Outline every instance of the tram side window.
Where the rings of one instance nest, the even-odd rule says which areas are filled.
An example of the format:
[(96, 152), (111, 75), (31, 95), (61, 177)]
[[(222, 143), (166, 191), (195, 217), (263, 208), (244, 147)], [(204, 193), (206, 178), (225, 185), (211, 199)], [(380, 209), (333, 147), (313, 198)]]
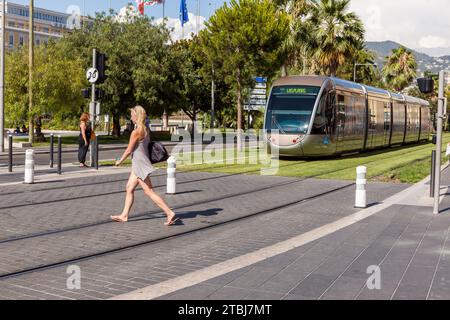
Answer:
[(328, 95), (324, 93), (320, 99), (316, 114), (314, 118), (314, 120), (312, 130), (312, 134), (325, 134), (326, 132), (326, 128), (327, 122), (326, 117), (327, 97)]
[(384, 127), (385, 131), (389, 131), (390, 130), (391, 122), (391, 114), (390, 103), (386, 102), (384, 104)]

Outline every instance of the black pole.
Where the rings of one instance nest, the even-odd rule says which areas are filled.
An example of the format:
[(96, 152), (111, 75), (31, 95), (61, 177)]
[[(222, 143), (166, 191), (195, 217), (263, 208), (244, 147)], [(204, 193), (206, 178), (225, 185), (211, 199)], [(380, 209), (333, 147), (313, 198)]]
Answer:
[(432, 150), (431, 159), (431, 166), (430, 185), (430, 197), (432, 198), (434, 197), (435, 183), (435, 168), (436, 150)]
[(99, 143), (98, 139), (99, 141), (99, 136), (96, 136), (95, 141), (95, 167), (97, 171), (99, 168)]
[(57, 174), (60, 175), (62, 174), (62, 147), (61, 136), (58, 136), (58, 162), (57, 166), (58, 166), (57, 170)]
[(54, 166), (54, 136), (52, 133), (50, 136), (50, 168), (53, 168)]
[(13, 139), (12, 135), (9, 135), (8, 138), (9, 145), (8, 148), (9, 155), (8, 159), (8, 171), (11, 172), (13, 171)]

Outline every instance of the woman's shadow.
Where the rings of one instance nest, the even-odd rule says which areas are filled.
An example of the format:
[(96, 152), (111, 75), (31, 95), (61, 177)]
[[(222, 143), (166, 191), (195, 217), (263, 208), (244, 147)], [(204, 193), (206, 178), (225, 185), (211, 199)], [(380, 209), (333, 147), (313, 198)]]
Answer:
[[(206, 217), (218, 215), (220, 211), (221, 212), (225, 209), (219, 208), (212, 208), (207, 210), (199, 211), (193, 211), (175, 212), (177, 217), (180, 218), (173, 224), (176, 225), (183, 225), (183, 220), (196, 218), (200, 216)], [(134, 222), (153, 219), (158, 219), (162, 217), (165, 217), (165, 215), (159, 215), (159, 213), (156, 217), (156, 215), (152, 215), (151, 217), (143, 217), (135, 219), (130, 219), (130, 223), (132, 221)]]

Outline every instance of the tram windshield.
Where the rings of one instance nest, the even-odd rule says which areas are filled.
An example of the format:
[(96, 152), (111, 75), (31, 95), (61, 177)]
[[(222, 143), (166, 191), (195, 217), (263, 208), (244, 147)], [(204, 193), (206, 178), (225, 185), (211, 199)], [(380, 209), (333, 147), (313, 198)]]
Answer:
[(273, 130), (278, 130), (279, 133), (284, 134), (303, 134), (307, 133), (316, 100), (320, 90), (320, 87), (310, 86), (280, 86), (273, 88), (268, 107), (266, 117), (266, 121), (265, 125), (266, 129), (269, 133)]

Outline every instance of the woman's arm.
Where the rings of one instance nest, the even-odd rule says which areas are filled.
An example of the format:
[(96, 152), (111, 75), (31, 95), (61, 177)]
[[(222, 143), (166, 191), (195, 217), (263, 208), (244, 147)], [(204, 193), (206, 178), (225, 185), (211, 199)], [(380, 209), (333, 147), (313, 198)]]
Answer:
[(116, 161), (116, 166), (120, 166), (132, 153), (135, 147), (139, 140), (139, 134), (138, 130), (134, 130), (131, 135), (130, 138), (130, 140), (127, 148), (123, 154), (120, 160)]
[(85, 122), (81, 122), (80, 126), (81, 130), (82, 137), (85, 143), (86, 146), (88, 144), (86, 134), (86, 124)]

